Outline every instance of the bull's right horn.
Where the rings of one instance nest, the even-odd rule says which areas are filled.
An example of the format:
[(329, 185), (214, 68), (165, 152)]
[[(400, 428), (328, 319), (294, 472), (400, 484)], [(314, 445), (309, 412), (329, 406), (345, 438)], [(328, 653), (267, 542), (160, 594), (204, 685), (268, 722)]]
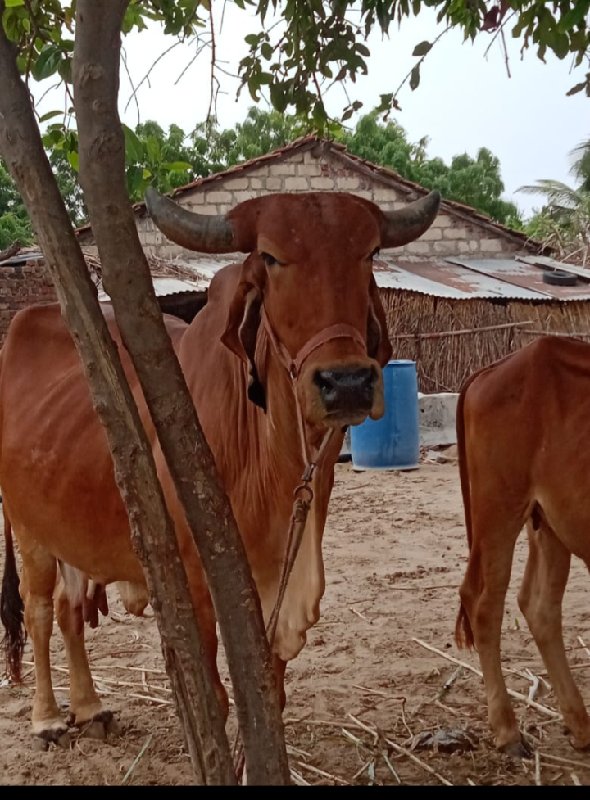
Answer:
[(148, 212), (156, 225), (164, 234), (169, 239), (187, 249), (205, 253), (228, 253), (235, 252), (239, 249), (234, 240), (234, 232), (231, 224), (224, 215), (210, 215), (191, 212), (176, 203), (169, 198), (162, 195), (152, 187), (148, 187), (145, 194), (145, 201)]

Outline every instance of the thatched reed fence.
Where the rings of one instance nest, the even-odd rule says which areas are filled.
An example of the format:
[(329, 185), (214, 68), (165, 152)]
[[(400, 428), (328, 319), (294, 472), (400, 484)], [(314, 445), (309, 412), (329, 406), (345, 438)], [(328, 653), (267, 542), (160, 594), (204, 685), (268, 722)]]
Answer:
[(590, 301), (523, 301), (499, 299), (459, 300), (435, 297), (405, 290), (391, 290), (381, 289), (380, 294), (386, 315), (395, 358), (416, 360), (419, 388), (423, 393), (444, 392), (457, 392), (466, 378), (472, 373), (528, 343), (535, 337), (546, 333), (569, 335), (590, 340)]

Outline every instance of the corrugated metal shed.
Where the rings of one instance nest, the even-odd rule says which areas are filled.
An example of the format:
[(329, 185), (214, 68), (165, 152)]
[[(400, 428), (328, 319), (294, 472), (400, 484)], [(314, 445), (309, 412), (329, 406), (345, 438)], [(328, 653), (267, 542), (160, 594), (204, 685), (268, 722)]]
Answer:
[[(434, 259), (398, 259), (394, 252), (384, 252), (375, 260), (374, 271), (377, 284), (381, 289), (404, 290), (431, 296), (458, 300), (477, 299), (497, 299), (525, 301), (590, 301), (590, 272), (540, 255), (516, 255), (510, 259), (505, 257), (484, 259), (459, 256)], [(160, 297), (205, 292), (217, 271), (229, 263), (243, 261), (243, 253), (218, 255), (196, 255), (189, 259), (177, 259), (169, 262), (149, 257), (156, 295)], [(550, 285), (543, 280), (544, 270), (567, 270), (578, 278), (575, 286)], [(42, 258), (40, 251), (32, 248), (2, 262), (3, 266), (21, 264)], [(100, 286), (99, 301), (108, 300), (108, 296)]]
[[(399, 260), (393, 252), (380, 254), (374, 265), (374, 271), (377, 284), (381, 289), (403, 290), (421, 293), (426, 295), (459, 300), (501, 298), (506, 300), (535, 301), (590, 301), (590, 274), (546, 257), (533, 256), (506, 258), (472, 259), (459, 256), (451, 258)], [(216, 272), (228, 263), (243, 259), (243, 254), (231, 254), (226, 256), (196, 255), (193, 259), (179, 262), (185, 272), (195, 271), (195, 291), (205, 291)], [(578, 281), (576, 286), (556, 286), (543, 282), (543, 272), (547, 269), (570, 269), (578, 274)]]
[(587, 276), (579, 276), (576, 286), (556, 286), (543, 282), (544, 269), (568, 269), (568, 266), (544, 257), (541, 264), (527, 263), (516, 258), (483, 259), (453, 258), (406, 261), (397, 260), (394, 255), (381, 254), (375, 264), (375, 276), (378, 287), (385, 289), (398, 289), (416, 292), (432, 296), (461, 300), (466, 299), (487, 299), (502, 298), (508, 300), (549, 301), (590, 301), (590, 271)]

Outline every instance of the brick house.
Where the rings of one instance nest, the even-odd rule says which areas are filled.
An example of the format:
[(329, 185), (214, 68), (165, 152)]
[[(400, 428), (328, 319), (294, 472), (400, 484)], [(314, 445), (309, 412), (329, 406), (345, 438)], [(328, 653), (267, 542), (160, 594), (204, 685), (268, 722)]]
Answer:
[[(396, 356), (417, 361), (421, 391), (456, 391), (468, 372), (513, 350), (543, 330), (584, 335), (590, 330), (590, 292), (584, 270), (577, 269), (576, 286), (556, 285), (544, 278), (558, 267), (575, 271), (544, 256), (538, 243), (461, 203), (445, 200), (431, 228), (420, 239), (405, 246), (382, 252), (374, 267)], [(391, 169), (375, 165), (348, 152), (343, 145), (309, 135), (265, 155), (189, 183), (170, 193), (176, 202), (199, 213), (225, 213), (240, 202), (268, 192), (349, 191), (388, 209), (397, 209), (427, 193), (427, 189), (405, 179)], [(139, 236), (149, 260), (160, 265), (167, 263), (182, 274), (182, 285), (154, 273), (154, 285), (163, 309), (189, 320), (205, 302), (208, 282), (219, 268), (243, 255), (208, 255), (187, 251), (167, 239), (152, 223), (142, 202), (134, 206)], [(14, 303), (6, 302), (6, 286), (19, 294), (13, 299), (21, 304), (26, 291), (18, 281), (31, 282), (31, 303), (49, 288), (23, 266), (18, 276), (5, 264), (0, 264), (0, 338), (4, 321), (13, 313)], [(91, 229), (87, 226), (78, 230), (79, 240), (89, 254), (95, 252)]]

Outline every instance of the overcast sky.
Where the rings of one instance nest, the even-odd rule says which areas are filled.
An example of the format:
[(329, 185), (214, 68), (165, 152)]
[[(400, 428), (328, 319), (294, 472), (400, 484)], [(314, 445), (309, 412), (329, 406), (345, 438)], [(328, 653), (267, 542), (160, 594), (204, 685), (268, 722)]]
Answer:
[[(510, 76), (508, 77), (499, 37), (485, 56), (491, 37), (483, 34), (475, 44), (464, 43), (458, 31), (448, 31), (427, 56), (423, 65), (420, 88), (411, 92), (407, 82), (398, 97), (402, 110), (393, 117), (405, 128), (411, 141), (429, 136), (428, 156), (439, 156), (448, 162), (453, 155), (466, 152), (475, 157), (479, 147), (487, 146), (500, 160), (506, 198), (514, 201), (527, 215), (543, 198), (515, 192), (520, 186), (542, 178), (555, 178), (572, 184), (570, 151), (582, 141), (590, 138), (590, 100), (583, 92), (568, 98), (565, 92), (584, 77), (585, 68), (571, 69), (571, 58), (561, 61), (549, 55), (544, 65), (530, 48), (520, 60), (519, 42), (507, 36)], [(210, 54), (207, 48), (191, 63), (195, 55), (195, 45), (182, 44), (161, 57), (137, 92), (137, 103), (130, 101), (131, 87), (123, 68), (119, 112), (128, 125), (154, 118), (164, 129), (173, 122), (188, 132), (205, 118), (209, 105)], [(365, 102), (361, 113), (367, 113), (378, 101), (380, 93), (395, 90), (417, 60), (411, 54), (415, 45), (424, 39), (431, 41), (443, 29), (435, 23), (435, 15), (428, 10), (392, 28), (388, 40), (373, 35), (370, 44), (369, 74), (348, 87), (351, 98)], [(217, 58), (222, 67), (235, 75), (239, 59), (246, 51), (243, 36), (260, 28), (255, 19), (230, 3), (222, 21), (220, 4), (212, 4), (217, 13)], [(124, 38), (126, 66), (136, 87), (157, 59), (175, 41), (154, 28)], [(236, 102), (237, 80), (221, 74), (223, 94), (218, 97), (217, 114), (221, 127), (230, 127), (242, 120), (253, 102), (245, 89)], [(337, 115), (346, 103), (342, 91), (336, 88), (328, 97), (328, 110)], [(47, 97), (43, 105), (57, 106)]]

